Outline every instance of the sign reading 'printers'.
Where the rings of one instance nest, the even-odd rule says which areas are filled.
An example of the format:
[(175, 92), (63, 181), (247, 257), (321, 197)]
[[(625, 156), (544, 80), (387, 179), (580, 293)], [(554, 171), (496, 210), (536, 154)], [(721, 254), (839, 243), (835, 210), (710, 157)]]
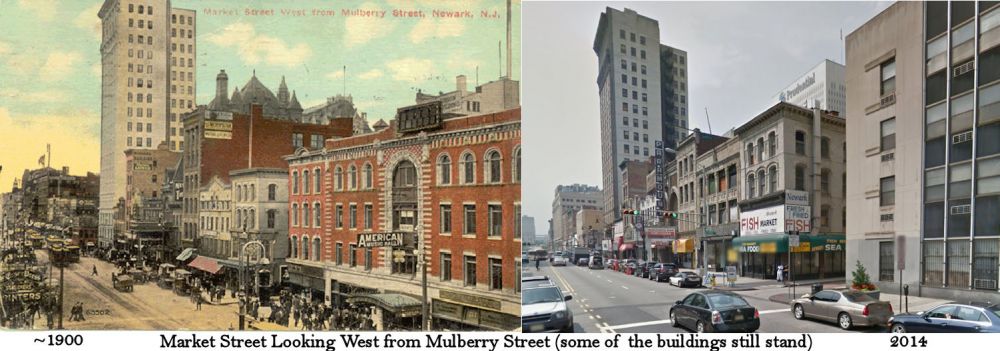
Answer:
[(357, 245), (359, 248), (378, 247), (396, 247), (403, 246), (405, 237), (407, 233), (399, 232), (390, 232), (388, 233), (359, 233), (357, 237)]

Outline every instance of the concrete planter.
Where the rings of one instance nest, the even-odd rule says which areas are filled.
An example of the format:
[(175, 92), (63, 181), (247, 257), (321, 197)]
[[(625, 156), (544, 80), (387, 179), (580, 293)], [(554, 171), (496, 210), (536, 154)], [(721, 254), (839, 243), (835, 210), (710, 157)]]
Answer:
[(880, 296), (880, 290), (870, 290), (866, 291), (860, 290), (856, 290), (852, 289), (852, 291), (857, 292), (863, 293), (876, 300), (879, 300)]

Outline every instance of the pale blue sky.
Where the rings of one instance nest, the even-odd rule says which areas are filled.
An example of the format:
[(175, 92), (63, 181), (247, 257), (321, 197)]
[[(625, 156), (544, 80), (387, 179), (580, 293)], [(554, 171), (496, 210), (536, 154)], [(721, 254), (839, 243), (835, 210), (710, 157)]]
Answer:
[[(455, 75), (467, 75), (470, 86), (475, 83), (477, 67), (482, 84), (501, 76), (498, 43), (505, 40), (505, 0), (444, 1), (334, 1), (282, 0), (273, 1), (173, 0), (172, 7), (197, 10), (197, 104), (208, 104), (214, 94), (216, 73), (225, 68), (230, 78), (230, 89), (245, 84), (254, 69), (262, 83), (276, 91), (282, 75), (306, 109), (344, 91), (343, 68), (346, 64), (347, 89), (361, 111), (368, 113), (369, 122), (393, 118), (397, 108), (412, 104), (418, 88), (427, 92), (450, 91), (455, 89)], [(0, 189), (6, 190), (25, 167), (32, 167), (47, 143), (52, 143), (54, 164), (69, 164), (73, 173), (98, 170), (100, 109), (100, 34), (97, 13), (104, 0), (57, 1), (53, 0), (0, 0), (0, 81), (0, 163), (5, 169), (0, 175)], [(520, 80), (520, 1), (513, 1), (513, 78)], [(341, 9), (378, 9), (391, 11), (383, 18), (342, 17)], [(430, 17), (431, 10), (470, 10), (474, 19), (444, 19)], [(423, 10), (427, 18), (392, 18), (391, 9)], [(245, 8), (274, 9), (273, 16), (243, 16)], [(207, 15), (205, 8), (235, 10), (242, 14), (234, 16)], [(311, 16), (311, 9), (336, 10), (335, 17)], [(306, 16), (283, 16), (281, 10), (306, 10)], [(75, 150), (84, 153), (78, 157), (59, 157), (61, 150)], [(481, 11), (497, 11), (499, 18), (481, 18)], [(33, 136), (19, 142), (13, 137), (19, 135)]]

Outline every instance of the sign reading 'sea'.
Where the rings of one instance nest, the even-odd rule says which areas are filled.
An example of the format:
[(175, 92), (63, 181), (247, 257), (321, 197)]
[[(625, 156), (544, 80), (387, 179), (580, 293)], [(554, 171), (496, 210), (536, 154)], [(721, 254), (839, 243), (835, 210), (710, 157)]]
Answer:
[(439, 100), (397, 109), (397, 131), (403, 133), (438, 128), (442, 122), (442, 104)]
[(400, 232), (389, 232), (387, 233), (359, 233), (357, 237), (357, 247), (361, 248), (376, 247), (396, 247), (404, 245), (404, 237), (406, 233)]

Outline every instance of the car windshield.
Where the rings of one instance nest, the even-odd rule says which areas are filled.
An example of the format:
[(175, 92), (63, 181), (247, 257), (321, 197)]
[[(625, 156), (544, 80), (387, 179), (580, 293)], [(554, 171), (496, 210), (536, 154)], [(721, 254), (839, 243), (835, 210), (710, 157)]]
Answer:
[(846, 298), (851, 302), (868, 302), (877, 301), (869, 295), (861, 293), (855, 292), (844, 292), (843, 295)]
[(539, 303), (558, 302), (563, 301), (563, 297), (561, 292), (558, 287), (551, 286), (549, 287), (545, 287), (530, 289), (525, 289), (522, 293), (522, 303), (527, 305)]
[(985, 308), (986, 311), (988, 311), (998, 317), (1000, 317), (1000, 305), (995, 305)]
[(709, 300), (713, 308), (719, 310), (731, 308), (744, 307), (749, 305), (744, 299), (738, 296), (722, 294), (716, 295), (709, 295)]

